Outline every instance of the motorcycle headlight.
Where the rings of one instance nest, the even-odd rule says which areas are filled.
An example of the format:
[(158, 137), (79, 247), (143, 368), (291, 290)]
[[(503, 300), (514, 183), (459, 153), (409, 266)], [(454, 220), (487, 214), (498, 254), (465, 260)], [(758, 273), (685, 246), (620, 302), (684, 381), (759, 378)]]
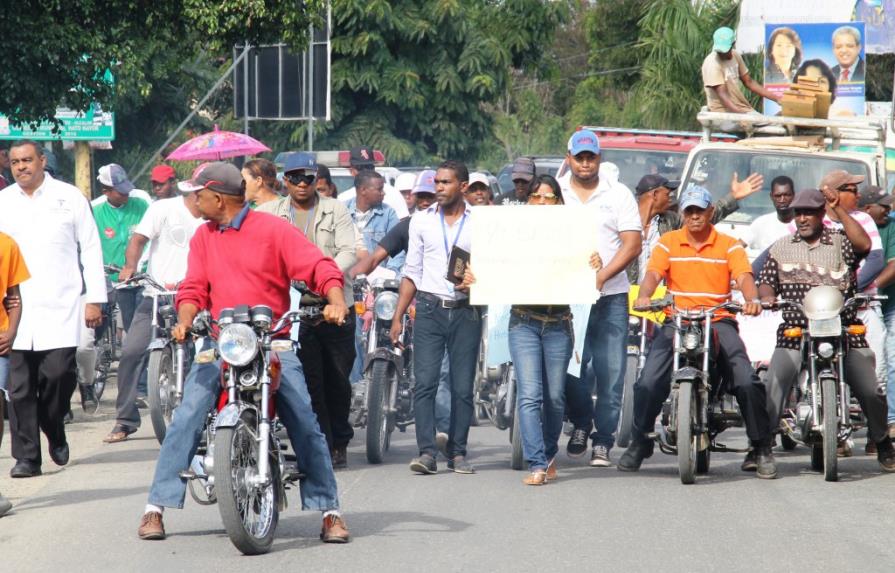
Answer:
[(832, 357), (834, 353), (833, 345), (828, 342), (823, 342), (817, 345), (817, 354), (823, 358), (828, 359)]
[(831, 318), (821, 319), (809, 319), (809, 332), (812, 337), (829, 337), (838, 336), (842, 334), (841, 319), (838, 315)]
[(377, 318), (384, 321), (391, 321), (395, 315), (398, 299), (398, 294), (387, 290), (386, 292), (382, 292), (375, 298), (374, 305), (374, 311)]
[(227, 326), (222, 330), (218, 340), (218, 350), (222, 359), (233, 366), (246, 366), (255, 357), (258, 351), (258, 339), (252, 328), (246, 324), (236, 323)]
[(695, 350), (700, 346), (701, 342), (701, 337), (699, 333), (693, 330), (689, 330), (682, 336), (682, 343), (685, 349), (689, 351)]

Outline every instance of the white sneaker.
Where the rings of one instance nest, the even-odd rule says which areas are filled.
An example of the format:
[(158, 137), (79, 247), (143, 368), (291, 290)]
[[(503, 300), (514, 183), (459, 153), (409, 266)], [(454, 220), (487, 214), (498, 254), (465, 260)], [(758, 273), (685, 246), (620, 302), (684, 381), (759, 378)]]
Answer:
[(609, 454), (609, 448), (601, 445), (597, 445), (592, 448), (592, 452), (591, 459), (589, 463), (590, 467), (611, 467), (612, 463)]

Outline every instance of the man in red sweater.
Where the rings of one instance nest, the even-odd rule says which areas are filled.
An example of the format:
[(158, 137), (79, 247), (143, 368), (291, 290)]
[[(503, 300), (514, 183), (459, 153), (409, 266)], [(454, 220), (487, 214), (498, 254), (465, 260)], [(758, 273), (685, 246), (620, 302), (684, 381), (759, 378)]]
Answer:
[[(311, 289), (327, 298), (328, 304), (322, 314), (327, 322), (343, 324), (349, 311), (344, 302), (342, 272), (332, 259), (327, 258), (292, 225), (274, 216), (251, 211), (245, 201), (243, 180), (239, 170), (228, 163), (213, 163), (200, 172), (192, 183), (197, 189), (198, 210), (208, 222), (197, 230), (190, 243), (187, 274), (177, 294), (178, 322), (172, 333), (176, 339), (183, 340), (199, 310), (209, 309), (216, 320), (221, 309), (242, 305), (268, 305), (277, 317), (288, 311), (290, 280), (304, 281)], [(278, 352), (282, 367), (277, 403), (279, 416), (285, 425), (301, 471), (305, 475), (300, 488), (303, 509), (317, 509), (324, 513), (321, 538), (324, 542), (343, 543), (349, 541), (349, 533), (339, 513), (338, 493), (328, 447), (314, 414), (300, 364), (295, 352)], [(186, 485), (179, 472), (188, 469), (197, 448), (206, 415), (218, 397), (221, 363), (217, 362), (208, 364), (193, 364), (184, 385), (184, 396), (162, 445), (147, 505), (138, 532), (140, 539), (165, 539), (162, 517), (163, 507), (183, 508)]]

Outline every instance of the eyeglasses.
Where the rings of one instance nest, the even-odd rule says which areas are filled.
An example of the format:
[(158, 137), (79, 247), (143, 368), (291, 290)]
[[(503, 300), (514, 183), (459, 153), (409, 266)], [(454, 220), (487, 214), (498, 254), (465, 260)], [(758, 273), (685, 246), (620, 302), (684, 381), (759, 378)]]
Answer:
[(309, 185), (313, 182), (315, 178), (315, 174), (307, 174), (291, 173), (284, 175), (284, 179), (290, 183), (294, 185), (300, 185), (302, 184)]
[(543, 194), (537, 193), (533, 193), (529, 195), (529, 201), (539, 200), (546, 200), (551, 201), (557, 199), (557, 195), (551, 193)]

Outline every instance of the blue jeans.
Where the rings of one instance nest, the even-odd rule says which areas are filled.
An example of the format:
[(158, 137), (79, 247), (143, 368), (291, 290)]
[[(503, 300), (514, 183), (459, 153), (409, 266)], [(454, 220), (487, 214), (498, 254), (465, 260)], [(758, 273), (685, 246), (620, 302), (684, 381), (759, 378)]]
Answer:
[(518, 413), (519, 418), (517, 428), (521, 431), (523, 454), (531, 470), (546, 469), (549, 461), (556, 456), (558, 449), (558, 440), (562, 430), (565, 401), (565, 373), (572, 353), (573, 339), (571, 320), (549, 323), (523, 318), (513, 314), (509, 323), (509, 346), (516, 374)]
[(588, 373), (588, 360), (582, 360), (582, 374), (581, 378), (567, 377), (566, 394), (570, 420), (575, 427), (587, 430), (596, 429), (590, 436), (594, 446), (601, 445), (609, 448), (613, 446), (619, 418), (625, 374), (628, 312), (627, 293), (602, 296), (591, 308), (585, 340), (585, 356), (589, 355), (592, 362), (592, 371), (596, 377), (596, 388), (597, 402), (593, 404), (591, 394), (594, 384)]
[[(300, 492), (303, 509), (330, 510), (339, 508), (337, 487), (328, 446), (313, 411), (301, 364), (294, 352), (278, 352), (282, 367), (281, 382), (277, 395), (277, 411), (284, 424), (298, 460), (298, 469), (307, 476), (301, 480)], [(189, 468), (200, 441), (207, 414), (216, 402), (220, 389), (220, 361), (205, 364), (193, 363), (184, 385), (184, 396), (181, 404), (175, 411), (160, 452), (148, 500), (150, 504), (168, 507), (183, 508), (187, 482), (179, 477), (180, 472)], [(206, 349), (210, 342), (206, 339)]]
[(436, 455), (435, 426), (436, 395), (445, 351), (449, 356), (450, 404), (450, 418), (448, 430), (448, 457), (465, 456), (470, 425), (473, 412), (473, 387), (477, 357), (481, 336), (481, 317), (478, 309), (474, 307), (448, 309), (441, 307), (433, 295), (418, 293), (413, 338), (414, 347), (415, 391), (414, 396), (415, 428), (417, 443), (420, 454)]
[(449, 370), (449, 353), (446, 352), (442, 361), (438, 387), (435, 400), (435, 409), (436, 431), (442, 433), (448, 433), (450, 424), (451, 396)]
[(886, 377), (887, 422), (890, 424), (895, 423), (895, 308), (891, 308), (886, 311), (884, 315), (884, 321), (886, 329), (885, 343)]

